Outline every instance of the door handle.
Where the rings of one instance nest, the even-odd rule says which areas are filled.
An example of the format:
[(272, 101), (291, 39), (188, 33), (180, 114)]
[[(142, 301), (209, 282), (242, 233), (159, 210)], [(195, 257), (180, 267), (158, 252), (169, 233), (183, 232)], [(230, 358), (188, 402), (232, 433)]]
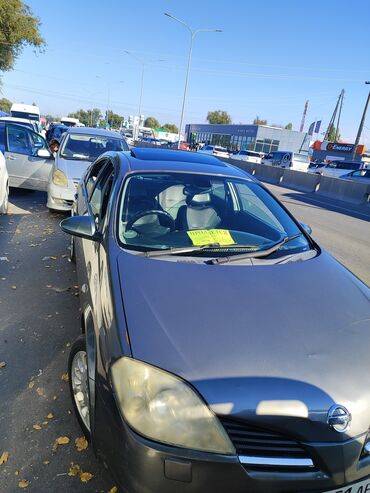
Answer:
[(6, 157), (10, 160), (16, 160), (16, 157), (11, 155), (9, 155)]

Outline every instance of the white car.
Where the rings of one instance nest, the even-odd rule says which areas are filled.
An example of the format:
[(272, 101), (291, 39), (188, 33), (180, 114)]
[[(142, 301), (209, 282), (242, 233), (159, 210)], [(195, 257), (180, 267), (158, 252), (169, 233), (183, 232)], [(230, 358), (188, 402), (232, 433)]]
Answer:
[(242, 150), (237, 153), (231, 156), (233, 159), (245, 161), (247, 162), (260, 164), (264, 155), (263, 153), (247, 150)]
[(0, 214), (6, 214), (8, 209), (9, 184), (8, 172), (7, 171), (5, 159), (3, 154), (0, 150)]
[(48, 185), (48, 189), (47, 206), (50, 211), (70, 211), (72, 207), (79, 182), (82, 176), (91, 163), (99, 156), (107, 151), (128, 151), (129, 148), (125, 140), (119, 133), (97, 128), (79, 127), (71, 127), (68, 131), (63, 134), (63, 138), (52, 168)]
[(352, 171), (359, 170), (367, 168), (366, 164), (361, 162), (347, 161), (334, 161), (325, 165), (321, 171), (322, 176), (337, 177), (337, 178), (342, 177), (342, 175), (346, 174)]
[(203, 147), (197, 152), (204, 154), (208, 154), (212, 155), (216, 157), (220, 157), (229, 158), (229, 153), (228, 153), (226, 148), (219, 146), (207, 145)]

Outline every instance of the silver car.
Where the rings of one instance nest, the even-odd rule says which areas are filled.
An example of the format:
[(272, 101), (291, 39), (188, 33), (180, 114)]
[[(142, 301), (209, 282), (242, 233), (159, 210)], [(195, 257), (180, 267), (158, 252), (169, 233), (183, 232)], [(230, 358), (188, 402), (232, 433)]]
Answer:
[(80, 127), (71, 127), (64, 135), (51, 172), (48, 187), (47, 207), (51, 210), (63, 211), (67, 211), (71, 210), (78, 184), (83, 174), (91, 163), (101, 154), (107, 151), (124, 151), (129, 149), (125, 140), (119, 133), (110, 131), (103, 129)]

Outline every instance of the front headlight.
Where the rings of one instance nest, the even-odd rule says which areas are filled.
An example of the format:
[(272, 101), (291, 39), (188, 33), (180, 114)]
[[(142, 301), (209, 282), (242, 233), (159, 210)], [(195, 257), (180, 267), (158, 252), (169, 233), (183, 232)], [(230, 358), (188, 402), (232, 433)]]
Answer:
[(223, 454), (235, 454), (235, 450), (228, 436), (216, 417), (192, 388), (179, 378), (171, 374), (143, 362), (130, 358), (122, 357), (113, 364), (112, 369), (113, 382), (121, 410), (129, 425), (139, 433), (153, 440), (181, 447)]
[(55, 185), (57, 185), (63, 187), (67, 187), (68, 185), (68, 179), (66, 175), (60, 170), (56, 168), (53, 169), (52, 180)]

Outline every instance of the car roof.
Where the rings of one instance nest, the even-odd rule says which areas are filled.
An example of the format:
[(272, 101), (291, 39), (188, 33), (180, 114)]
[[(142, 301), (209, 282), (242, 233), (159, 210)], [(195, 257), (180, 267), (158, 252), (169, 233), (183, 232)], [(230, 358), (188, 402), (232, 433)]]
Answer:
[(218, 175), (231, 176), (237, 178), (248, 178), (254, 181), (247, 173), (237, 168), (210, 155), (194, 153), (189, 151), (164, 149), (146, 148), (132, 148), (131, 151), (121, 153), (129, 158), (130, 166), (132, 171), (175, 171), (184, 172), (205, 173)]
[(116, 132), (104, 129), (89, 127), (69, 127), (68, 133), (71, 134), (82, 134), (93, 135), (111, 137), (118, 138), (122, 138), (121, 134), (118, 132)]
[(5, 117), (0, 117), (0, 120), (3, 121), (14, 122), (14, 123), (18, 122), (27, 123), (32, 123), (32, 121), (31, 120), (17, 117), (7, 116), (3, 116)]

